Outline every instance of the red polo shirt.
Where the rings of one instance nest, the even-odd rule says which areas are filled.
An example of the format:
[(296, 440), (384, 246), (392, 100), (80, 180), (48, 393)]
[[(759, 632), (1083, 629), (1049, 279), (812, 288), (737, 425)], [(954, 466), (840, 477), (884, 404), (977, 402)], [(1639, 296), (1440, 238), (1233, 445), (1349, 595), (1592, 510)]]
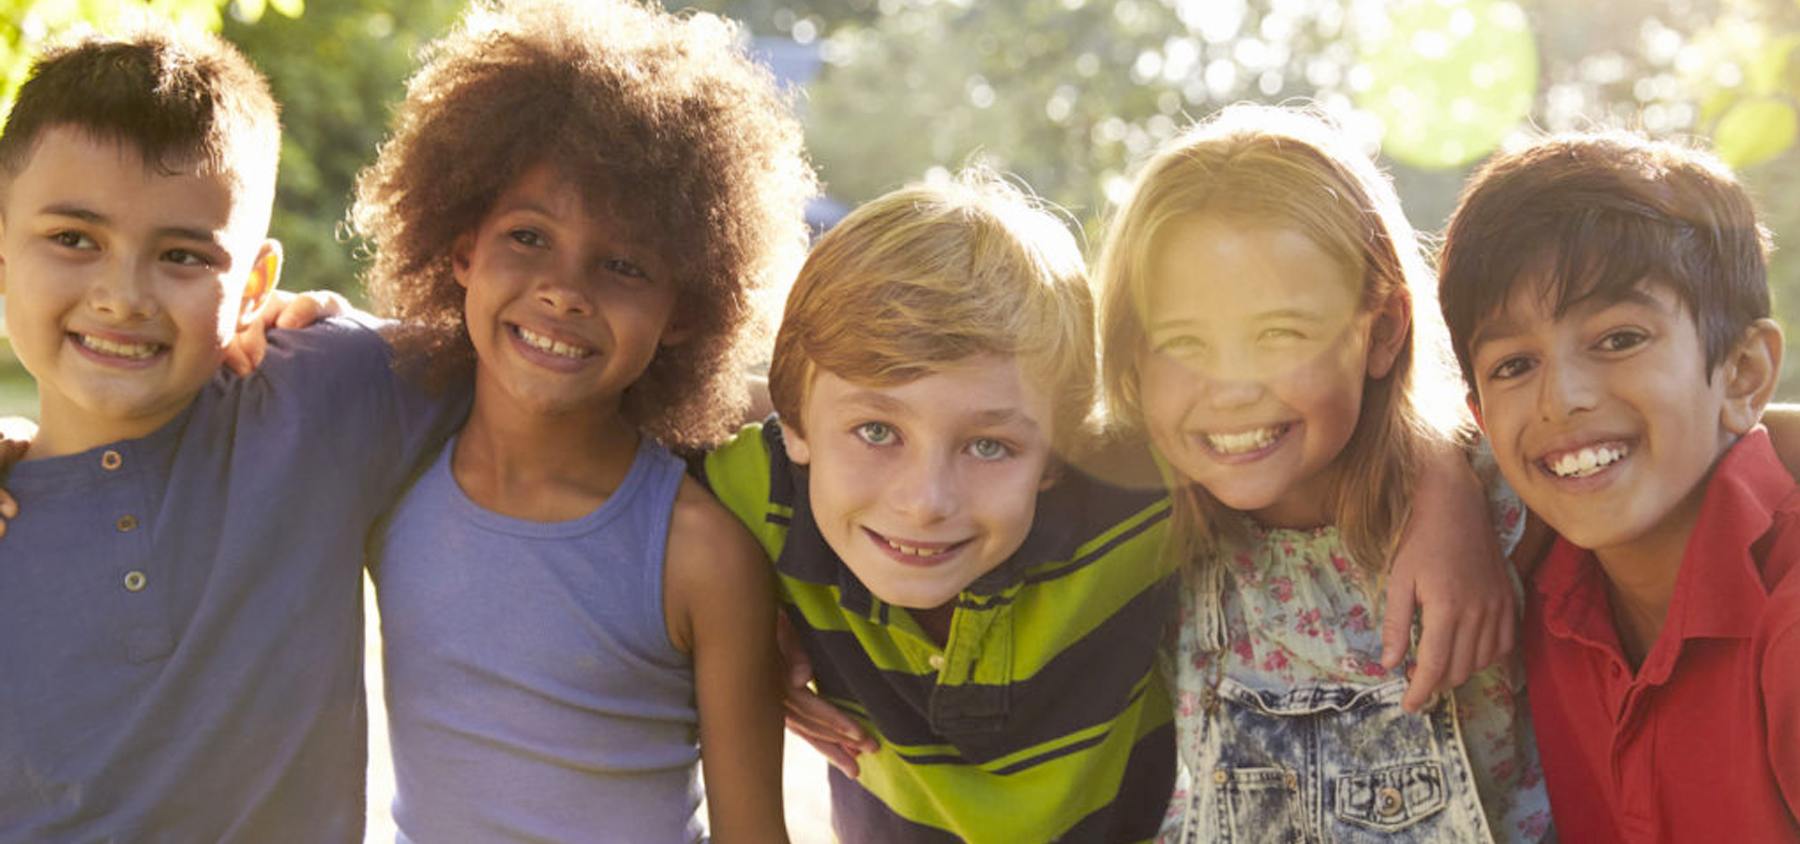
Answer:
[(1800, 842), (1800, 564), (1800, 494), (1760, 428), (1729, 448), (1712, 474), (1694, 532), (1689, 539), (1664, 626), (1636, 674), (1623, 656), (1612, 620), (1604, 572), (1591, 554), (1561, 539), (1534, 576), (1525, 629), (1528, 692), (1546, 783), (1560, 839), (1571, 842)]

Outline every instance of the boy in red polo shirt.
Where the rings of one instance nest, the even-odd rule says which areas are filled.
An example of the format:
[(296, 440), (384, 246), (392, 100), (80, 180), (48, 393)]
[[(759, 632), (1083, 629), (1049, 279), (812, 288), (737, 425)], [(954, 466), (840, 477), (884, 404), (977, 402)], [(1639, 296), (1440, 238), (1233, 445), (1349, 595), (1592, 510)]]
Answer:
[(1782, 332), (1771, 320), (1766, 275), (1767, 238), (1743, 189), (1710, 155), (1625, 134), (1556, 137), (1489, 161), (1467, 186), (1447, 231), (1440, 264), (1442, 304), (1474, 403), (1508, 483), (1561, 538), (1532, 577), (1524, 636), (1529, 695), (1556, 826), (1566, 841), (1800, 841), (1800, 495), (1757, 422), (1778, 378)]

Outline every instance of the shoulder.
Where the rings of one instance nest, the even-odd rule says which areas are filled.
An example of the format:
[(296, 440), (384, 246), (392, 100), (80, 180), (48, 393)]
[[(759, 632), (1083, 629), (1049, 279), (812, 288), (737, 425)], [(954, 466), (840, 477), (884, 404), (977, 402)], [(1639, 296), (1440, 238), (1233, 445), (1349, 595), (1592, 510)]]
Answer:
[(691, 579), (712, 583), (724, 579), (738, 582), (761, 578), (767, 570), (767, 559), (753, 537), (740, 521), (697, 481), (690, 477), (683, 477), (676, 495), (671, 514), (665, 564), (669, 576), (678, 586)]

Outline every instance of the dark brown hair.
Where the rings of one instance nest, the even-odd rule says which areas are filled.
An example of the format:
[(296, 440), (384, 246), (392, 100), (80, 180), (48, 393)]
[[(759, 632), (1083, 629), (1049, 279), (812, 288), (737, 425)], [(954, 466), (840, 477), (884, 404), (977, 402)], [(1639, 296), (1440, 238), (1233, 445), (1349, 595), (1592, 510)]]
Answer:
[(100, 140), (115, 141), (136, 148), (148, 165), (164, 175), (187, 171), (230, 174), (254, 198), (261, 197), (264, 218), (272, 202), (280, 139), (278, 112), (265, 80), (234, 47), (209, 33), (181, 31), (169, 24), (146, 21), (131, 33), (116, 37), (91, 37), (47, 49), (35, 60), (0, 133), (0, 171), (8, 181), (26, 166), (44, 132), (57, 127), (77, 128)]
[(463, 292), (450, 271), (454, 240), (477, 227), (499, 195), (526, 169), (545, 163), (572, 182), (592, 207), (632, 227), (631, 234), (669, 265), (679, 292), (676, 314), (692, 334), (683, 344), (663, 348), (621, 402), (625, 417), (668, 446), (703, 447), (729, 431), (744, 403), (744, 373), (753, 350), (753, 292), (791, 272), (805, 249), (804, 205), (817, 186), (802, 152), (800, 127), (770, 74), (743, 54), (735, 25), (709, 14), (667, 14), (628, 0), (577, 2), (532, 1), (476, 5), (451, 33), (429, 46), (378, 158), (358, 179), (352, 222), (376, 248), (367, 283), (379, 307), (415, 328), (395, 337), (402, 361), (441, 385), (471, 373), (475, 357), (463, 320)]
[(1470, 343), (1477, 325), (1503, 308), (1519, 283), (1540, 283), (1545, 302), (1558, 317), (1584, 301), (1613, 302), (1650, 283), (1668, 285), (1696, 320), (1710, 373), (1750, 323), (1771, 313), (1766, 274), (1768, 234), (1757, 222), (1752, 201), (1726, 167), (1708, 153), (1620, 131), (1549, 137), (1519, 151), (1494, 156), (1470, 179), (1449, 222), (1440, 255), (1440, 300), (1465, 379), (1474, 386)]

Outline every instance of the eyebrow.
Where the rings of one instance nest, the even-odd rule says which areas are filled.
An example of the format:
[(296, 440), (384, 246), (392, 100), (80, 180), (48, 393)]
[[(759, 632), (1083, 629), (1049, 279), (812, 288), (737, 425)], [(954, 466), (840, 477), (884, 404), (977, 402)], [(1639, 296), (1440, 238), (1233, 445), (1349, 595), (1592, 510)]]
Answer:
[[(1280, 308), (1257, 313), (1248, 318), (1250, 322), (1267, 322), (1281, 320), (1289, 320), (1313, 323), (1323, 322), (1323, 317), (1316, 312), (1299, 308)], [(1152, 332), (1163, 329), (1184, 327), (1197, 321), (1183, 318), (1175, 318), (1153, 322), (1148, 327)]]
[[(1603, 298), (1596, 296), (1585, 297), (1569, 307), (1557, 319), (1569, 318), (1580, 319), (1590, 314), (1622, 304), (1636, 305), (1664, 313), (1668, 311), (1663, 302), (1643, 289), (1641, 282), (1616, 295)], [(1509, 339), (1525, 333), (1525, 327), (1521, 321), (1506, 317), (1500, 317), (1485, 323), (1473, 332), (1469, 344), (1469, 349), (1473, 351), (1485, 343)]]
[[(109, 225), (112, 221), (105, 215), (81, 206), (67, 205), (53, 205), (42, 209), (39, 213), (75, 219), (94, 225), (103, 226)], [(162, 226), (154, 229), (152, 235), (160, 237), (174, 236), (178, 238), (198, 241), (222, 247), (222, 241), (215, 232), (200, 228), (180, 226)]]
[[(968, 422), (978, 426), (997, 426), (1011, 424), (1022, 425), (1035, 431), (1042, 428), (1036, 420), (1014, 408), (1004, 407), (977, 411), (968, 415)], [(910, 409), (907, 404), (883, 393), (871, 390), (858, 390), (844, 397), (844, 404), (857, 404), (878, 412), (905, 415)]]

